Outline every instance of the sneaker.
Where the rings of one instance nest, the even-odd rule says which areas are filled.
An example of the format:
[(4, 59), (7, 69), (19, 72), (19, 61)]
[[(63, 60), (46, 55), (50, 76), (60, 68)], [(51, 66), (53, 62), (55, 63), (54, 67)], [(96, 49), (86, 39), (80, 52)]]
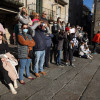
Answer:
[(73, 64), (72, 65), (68, 65), (72, 67), (77, 67)]
[(46, 75), (46, 72), (40, 72), (41, 74)]
[(40, 77), (39, 73), (35, 73), (36, 78), (37, 77)]
[(93, 53), (91, 54), (98, 54), (95, 52)]
[(73, 57), (72, 61), (76, 61)]

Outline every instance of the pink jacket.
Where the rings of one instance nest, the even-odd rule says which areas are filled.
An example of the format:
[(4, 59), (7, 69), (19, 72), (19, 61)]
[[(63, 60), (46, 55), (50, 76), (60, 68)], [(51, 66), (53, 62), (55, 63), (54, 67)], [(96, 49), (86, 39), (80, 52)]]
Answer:
[(3, 65), (3, 67), (7, 72), (8, 70), (8, 75), (11, 79), (13, 81), (17, 79), (18, 77), (17, 71), (16, 71), (15, 67), (18, 63), (14, 56), (9, 53), (8, 53), (5, 55), (9, 58), (8, 59), (7, 61), (2, 61)]
[(4, 29), (2, 24), (0, 22), (0, 31), (4, 32), (2, 33), (5, 34), (5, 29)]

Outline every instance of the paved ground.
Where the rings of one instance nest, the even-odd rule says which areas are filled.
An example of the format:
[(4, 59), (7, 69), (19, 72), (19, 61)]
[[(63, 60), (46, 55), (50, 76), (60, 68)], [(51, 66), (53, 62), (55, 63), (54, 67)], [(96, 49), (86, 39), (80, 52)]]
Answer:
[[(24, 76), (24, 79), (26, 83), (24, 86), (18, 83), (19, 88), (17, 89), (18, 93), (17, 95), (12, 95), (9, 91), (9, 90), (5, 85), (0, 82), (0, 100), (100, 100), (100, 54), (96, 54), (98, 55), (94, 55), (94, 59), (92, 60), (80, 58), (75, 58), (76, 60), (77, 61), (73, 63), (77, 66), (74, 68), (73, 68), (69, 66), (60, 67), (53, 64), (51, 64), (49, 69), (45, 69), (45, 70), (47, 73), (48, 74), (45, 76), (40, 75), (42, 76), (39, 78), (34, 79), (36, 80), (31, 81), (27, 79)], [(34, 78), (35, 76), (31, 73)]]

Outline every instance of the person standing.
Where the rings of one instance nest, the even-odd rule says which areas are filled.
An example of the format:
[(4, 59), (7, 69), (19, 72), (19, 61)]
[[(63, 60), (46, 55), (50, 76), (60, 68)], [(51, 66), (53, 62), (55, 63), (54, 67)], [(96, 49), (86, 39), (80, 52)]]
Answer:
[(97, 46), (100, 42), (100, 31), (98, 31), (98, 32), (94, 37), (92, 41), (93, 41), (93, 54), (96, 54), (96, 48)]
[(45, 55), (46, 43), (44, 31), (45, 29), (43, 24), (39, 26), (35, 31), (35, 36), (33, 38), (36, 44), (34, 48), (33, 49), (35, 53), (35, 57), (34, 68), (34, 72), (36, 77), (40, 77), (40, 76), (39, 72), (44, 75), (45, 75), (47, 74), (43, 71), (43, 67), (45, 60)]
[(18, 56), (20, 64), (19, 77), (20, 82), (21, 84), (25, 84), (24, 79), (23, 81), (23, 77), (24, 69), (26, 69), (26, 74), (27, 78), (32, 80), (35, 79), (30, 76), (30, 71), (29, 67), (30, 69), (31, 60), (29, 56), (29, 51), (33, 49), (31, 48), (35, 46), (35, 43), (31, 36), (31, 35), (28, 34), (28, 25), (22, 25), (22, 33), (19, 33), (18, 38)]
[(20, 12), (19, 16), (18, 17), (18, 21), (19, 33), (22, 33), (21, 27), (24, 23), (25, 24), (29, 26), (32, 25), (32, 21), (28, 14), (27, 9), (24, 7), (23, 7)]

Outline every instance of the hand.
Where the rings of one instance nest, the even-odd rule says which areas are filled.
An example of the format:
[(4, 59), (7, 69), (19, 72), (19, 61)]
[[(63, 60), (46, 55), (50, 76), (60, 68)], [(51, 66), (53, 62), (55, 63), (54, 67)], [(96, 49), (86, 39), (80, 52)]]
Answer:
[(7, 58), (2, 58), (1, 61), (7, 61)]
[(43, 21), (39, 21), (40, 22), (38, 22), (40, 26), (42, 22), (43, 24)]

